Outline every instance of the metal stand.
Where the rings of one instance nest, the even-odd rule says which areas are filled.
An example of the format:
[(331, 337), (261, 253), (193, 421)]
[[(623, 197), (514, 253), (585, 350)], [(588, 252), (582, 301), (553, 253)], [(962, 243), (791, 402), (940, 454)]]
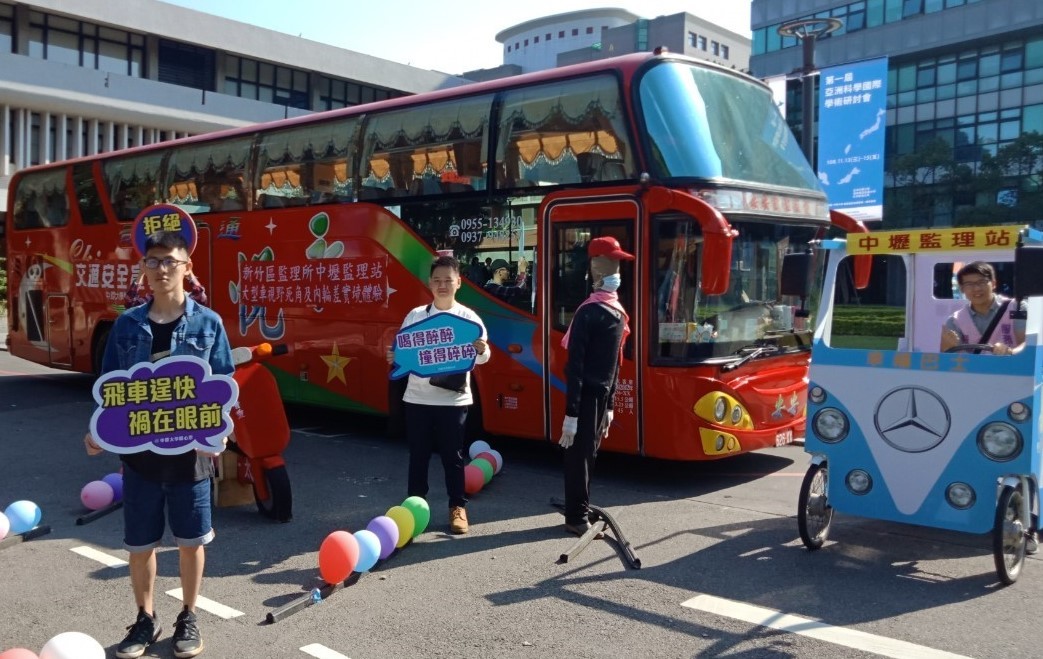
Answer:
[(124, 503), (121, 501), (117, 501), (103, 508), (91, 512), (76, 519), (76, 525), (85, 525), (121, 508)]
[(34, 528), (21, 534), (16, 534), (6, 538), (0, 542), (0, 550), (5, 549), (11, 546), (25, 542), (50, 533), (52, 529), (47, 525), (42, 525)]
[[(266, 616), (266, 622), (272, 624), (284, 619), (317, 603), (312, 598), (310, 590), (308, 593), (284, 606), (270, 612)], [(322, 598), (322, 602), (326, 601), (333, 593), (357, 582), (359, 578), (359, 573), (355, 572), (344, 581), (336, 584), (327, 584), (321, 587), (320, 591)]]
[[(618, 553), (626, 566), (632, 569), (641, 569), (641, 562), (634, 552), (630, 543), (626, 538), (615, 519), (604, 509), (593, 505), (589, 505), (590, 513), (589, 518), (592, 522), (591, 528), (566, 552), (560, 555), (559, 561), (566, 563), (582, 551), (599, 532), (609, 529), (614, 537), (605, 536), (606, 540), (614, 543)], [(551, 497), (550, 504), (564, 513), (564, 501), (555, 497)]]

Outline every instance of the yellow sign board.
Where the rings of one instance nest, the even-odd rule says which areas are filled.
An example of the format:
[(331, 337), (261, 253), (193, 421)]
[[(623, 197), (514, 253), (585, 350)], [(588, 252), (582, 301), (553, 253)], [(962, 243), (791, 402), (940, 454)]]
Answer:
[(985, 250), (1012, 250), (1016, 245), (1019, 232), (1026, 227), (1020, 226), (990, 226), (929, 229), (916, 229), (873, 232), (866, 234), (849, 234), (846, 251), (850, 255)]

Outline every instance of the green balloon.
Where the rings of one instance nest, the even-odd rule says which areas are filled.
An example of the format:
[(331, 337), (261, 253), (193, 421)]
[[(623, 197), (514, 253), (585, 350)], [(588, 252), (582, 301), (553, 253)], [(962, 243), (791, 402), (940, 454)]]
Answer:
[(430, 510), (428, 504), (424, 498), (417, 496), (411, 496), (403, 501), (402, 506), (410, 512), (414, 519), (414, 525), (412, 537), (416, 537), (425, 530), (430, 521)]
[(476, 458), (469, 464), (471, 464), (477, 467), (482, 471), (484, 479), (484, 484), (488, 484), (491, 480), (495, 472), (495, 469), (491, 463), (484, 458)]

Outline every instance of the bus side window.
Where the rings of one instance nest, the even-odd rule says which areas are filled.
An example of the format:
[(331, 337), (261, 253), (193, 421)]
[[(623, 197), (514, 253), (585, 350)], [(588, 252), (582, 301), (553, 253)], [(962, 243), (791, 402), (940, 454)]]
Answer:
[(19, 229), (27, 229), (64, 226), (68, 223), (69, 207), (66, 186), (66, 168), (61, 167), (27, 175), (21, 179), (14, 193), (14, 228)]
[[(250, 156), (253, 138), (248, 137), (230, 141), (193, 144), (174, 149), (170, 155), (166, 179), (169, 183), (165, 202), (178, 203), (190, 213), (202, 213), (239, 210), (245, 208), (246, 196), (244, 181), (246, 166)], [(179, 203), (175, 199), (186, 200)]]
[(166, 152), (158, 151), (139, 156), (116, 157), (106, 160), (102, 167), (107, 193), (118, 221), (132, 221), (142, 209), (158, 202), (158, 185)]
[(253, 185), (256, 207), (269, 208), (352, 201), (354, 189), (352, 165), (357, 144), (359, 119), (347, 118), (336, 122), (304, 126), (262, 135), (258, 145), (256, 175)]

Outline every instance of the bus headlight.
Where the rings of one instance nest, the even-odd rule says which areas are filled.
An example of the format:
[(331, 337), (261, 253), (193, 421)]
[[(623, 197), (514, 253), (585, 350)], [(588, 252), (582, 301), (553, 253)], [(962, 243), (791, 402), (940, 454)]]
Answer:
[(1029, 417), (1031, 412), (1029, 407), (1019, 402), (1014, 402), (1008, 408), (1008, 416), (1013, 420), (1017, 422), (1023, 422)]
[(969, 508), (975, 503), (976, 497), (975, 491), (969, 484), (961, 482), (954, 482), (947, 487), (945, 495), (947, 502), (955, 508), (962, 510)]
[(815, 404), (819, 404), (823, 403), (826, 397), (825, 391), (820, 386), (811, 386), (808, 392), (808, 399)]
[(813, 427), (817, 436), (823, 441), (829, 443), (839, 442), (845, 438), (849, 430), (849, 422), (846, 416), (839, 410), (835, 408), (823, 408), (817, 412), (813, 418)]
[(728, 409), (728, 401), (722, 397), (718, 397), (714, 404), (714, 419), (719, 423), (723, 422), (727, 415)]
[(848, 490), (857, 495), (863, 495), (869, 492), (872, 488), (872, 479), (868, 472), (861, 469), (854, 469), (848, 473), (845, 480)]
[(993, 422), (984, 426), (978, 433), (977, 442), (979, 449), (985, 456), (993, 460), (1002, 462), (1012, 460), (1021, 452), (1022, 444), (1022, 438), (1020, 433), (1016, 428), (1005, 422)]

